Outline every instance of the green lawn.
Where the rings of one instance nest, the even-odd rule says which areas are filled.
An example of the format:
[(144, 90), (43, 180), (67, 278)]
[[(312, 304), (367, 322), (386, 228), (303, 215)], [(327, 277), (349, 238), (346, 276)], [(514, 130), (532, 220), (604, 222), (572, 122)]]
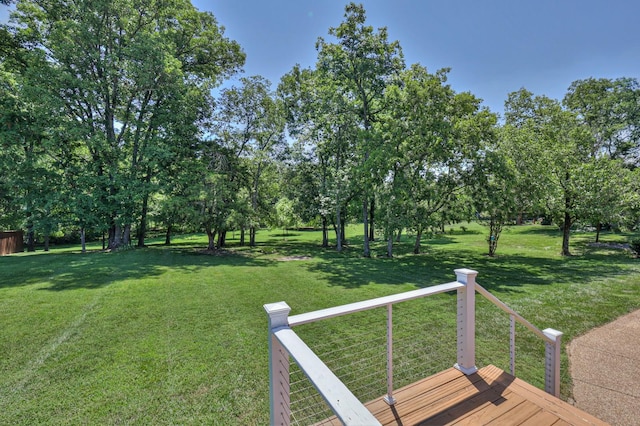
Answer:
[[(268, 424), (267, 320), (261, 305), (283, 300), (291, 306), (293, 314), (414, 289), (454, 280), (454, 268), (465, 267), (479, 270), (478, 282), (541, 329), (551, 327), (565, 332), (564, 343), (594, 327), (640, 307), (640, 261), (623, 250), (590, 246), (594, 234), (580, 232), (572, 237), (573, 258), (559, 257), (561, 236), (554, 228), (538, 226), (513, 227), (503, 233), (496, 258), (486, 257), (486, 229), (471, 223), (464, 232), (459, 226), (447, 228), (447, 233), (425, 242), (424, 254), (412, 256), (410, 235), (396, 249), (396, 258), (384, 259), (384, 243), (374, 243), (372, 259), (361, 258), (360, 227), (351, 226), (346, 233), (351, 243), (344, 254), (319, 248), (320, 232), (290, 231), (285, 241), (281, 231), (261, 231), (256, 249), (237, 247), (237, 235), (229, 237), (230, 249), (220, 255), (201, 254), (207, 239), (203, 236), (181, 236), (168, 248), (153, 240), (148, 247), (105, 254), (96, 250), (82, 255), (77, 247), (55, 248), (50, 252), (23, 253), (0, 258), (0, 424)], [(508, 355), (498, 343), (509, 320), (484, 302), (478, 306), (479, 359), (496, 356), (498, 365)], [(426, 307), (419, 305), (407, 315), (407, 321), (445, 323), (455, 320), (455, 302), (451, 295), (442, 295)], [(309, 340), (322, 340), (326, 331), (319, 327), (301, 330)], [(563, 363), (563, 395), (571, 394), (566, 358)], [(627, 235), (604, 233), (604, 242), (626, 241)], [(524, 360), (530, 355), (526, 337), (522, 349)], [(441, 332), (427, 330), (438, 342), (443, 340)], [(287, 256), (310, 257), (304, 260), (282, 261)], [(525, 376), (539, 374), (535, 367), (524, 370)]]

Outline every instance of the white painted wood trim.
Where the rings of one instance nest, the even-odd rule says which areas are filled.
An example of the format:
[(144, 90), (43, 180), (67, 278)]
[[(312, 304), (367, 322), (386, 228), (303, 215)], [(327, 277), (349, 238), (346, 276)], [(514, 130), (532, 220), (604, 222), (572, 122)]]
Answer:
[(547, 328), (542, 332), (552, 340), (552, 343), (546, 343), (545, 348), (546, 363), (545, 374), (545, 391), (559, 398), (560, 396), (560, 370), (561, 348), (561, 340), (563, 333), (555, 329)]
[(477, 368), (475, 364), (475, 278), (478, 272), (468, 269), (456, 269), (455, 272), (457, 278), (457, 282), (463, 284), (457, 291), (457, 361), (454, 367), (461, 371), (466, 375), (477, 373)]
[(334, 307), (301, 314), (295, 315), (289, 317), (289, 324), (291, 327), (330, 318), (384, 306), (446, 292), (456, 290), (464, 285), (458, 282), (451, 282), (402, 293)]
[(269, 366), (270, 424), (276, 426), (289, 426), (291, 414), (290, 411), (290, 386), (289, 363), (289, 355), (281, 343), (275, 338), (274, 333), (275, 330), (287, 327), (287, 320), (290, 307), (284, 302), (279, 302), (275, 303), (267, 304), (263, 306), (268, 316), (269, 322)]
[(347, 426), (364, 425), (381, 425), (378, 421), (351, 392), (304, 342), (291, 328), (282, 328), (275, 331), (274, 335), (289, 353), (299, 366), (342, 423)]

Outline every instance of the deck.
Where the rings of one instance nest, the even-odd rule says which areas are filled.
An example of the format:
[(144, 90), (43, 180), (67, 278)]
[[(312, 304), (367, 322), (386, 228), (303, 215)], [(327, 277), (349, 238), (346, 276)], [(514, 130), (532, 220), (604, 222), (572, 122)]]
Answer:
[[(484, 425), (488, 424), (505, 425), (533, 425), (537, 426), (554, 425), (605, 425), (608, 424), (539, 389), (511, 375), (496, 367), (490, 365), (481, 369), (475, 374), (466, 376), (454, 368), (449, 369), (400, 389), (393, 393), (397, 403), (391, 407), (380, 398), (364, 404), (383, 425), (407, 426), (412, 425)], [(318, 425), (341, 425), (340, 420), (331, 417)]]

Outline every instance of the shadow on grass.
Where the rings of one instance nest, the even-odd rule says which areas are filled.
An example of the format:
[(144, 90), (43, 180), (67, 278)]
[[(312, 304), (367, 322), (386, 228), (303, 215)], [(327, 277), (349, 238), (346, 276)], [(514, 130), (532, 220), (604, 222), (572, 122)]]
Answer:
[(327, 261), (307, 265), (310, 271), (325, 276), (330, 285), (348, 288), (356, 288), (372, 284), (412, 284), (419, 287), (425, 287), (455, 280), (454, 270), (460, 268), (469, 268), (479, 271), (477, 282), (490, 291), (504, 293), (514, 293), (523, 292), (518, 288), (526, 285), (546, 285), (581, 282), (586, 284), (593, 280), (627, 274), (628, 270), (624, 265), (631, 265), (634, 261), (627, 256), (605, 253), (591, 252), (584, 255), (566, 258), (541, 258), (517, 255), (504, 255), (493, 258), (472, 251), (460, 250), (452, 251), (432, 248), (428, 253), (419, 255), (405, 254), (391, 259), (354, 257), (327, 259)]
[[(518, 293), (522, 285), (546, 285), (589, 281), (626, 274), (631, 265), (639, 262), (621, 251), (603, 250), (580, 243), (574, 246), (582, 255), (568, 258), (502, 254), (493, 258), (466, 248), (453, 237), (440, 235), (423, 243), (424, 254), (411, 255), (413, 245), (410, 238), (394, 246), (395, 258), (385, 258), (386, 248), (384, 241), (371, 242), (372, 258), (362, 258), (361, 236), (356, 235), (349, 238), (353, 246), (347, 244), (342, 253), (337, 253), (334, 247), (324, 248), (316, 241), (298, 241), (292, 240), (259, 242), (256, 247), (241, 246), (231, 242), (228, 249), (219, 252), (203, 253), (206, 247), (190, 241), (165, 246), (160, 243), (150, 245), (146, 248), (109, 253), (97, 252), (88, 254), (70, 253), (40, 253), (0, 258), (0, 288), (40, 284), (41, 289), (53, 291), (100, 288), (119, 281), (159, 276), (169, 269), (191, 272), (217, 265), (252, 267), (275, 267), (283, 257), (300, 257), (299, 265), (331, 286), (339, 286), (347, 289), (358, 288), (371, 284), (429, 286), (455, 280), (454, 268), (469, 268), (479, 271), (478, 282), (491, 291), (506, 293)], [(544, 228), (535, 228), (535, 232), (549, 232)]]
[(557, 226), (553, 225), (526, 226), (516, 226), (511, 227), (512, 230), (516, 230), (518, 234), (524, 234), (522, 235), (530, 234), (545, 235), (555, 237), (557, 237), (561, 231)]
[(57, 291), (80, 289), (98, 289), (123, 280), (148, 278), (162, 275), (169, 268), (176, 270), (183, 269), (187, 272), (222, 264), (226, 266), (266, 266), (276, 261), (259, 258), (241, 253), (226, 252), (214, 253), (203, 253), (205, 247), (198, 248), (188, 244), (178, 244), (174, 246), (152, 246), (142, 249), (135, 249), (116, 252), (68, 253), (35, 253), (24, 256), (0, 257), (0, 289), (5, 288), (41, 284), (40, 290)]

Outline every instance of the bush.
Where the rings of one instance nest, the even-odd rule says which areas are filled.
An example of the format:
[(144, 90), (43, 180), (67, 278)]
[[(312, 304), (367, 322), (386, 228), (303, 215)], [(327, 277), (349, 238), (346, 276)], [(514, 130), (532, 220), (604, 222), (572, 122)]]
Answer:
[(630, 240), (629, 245), (631, 250), (635, 255), (636, 257), (640, 257), (640, 237), (635, 237)]

